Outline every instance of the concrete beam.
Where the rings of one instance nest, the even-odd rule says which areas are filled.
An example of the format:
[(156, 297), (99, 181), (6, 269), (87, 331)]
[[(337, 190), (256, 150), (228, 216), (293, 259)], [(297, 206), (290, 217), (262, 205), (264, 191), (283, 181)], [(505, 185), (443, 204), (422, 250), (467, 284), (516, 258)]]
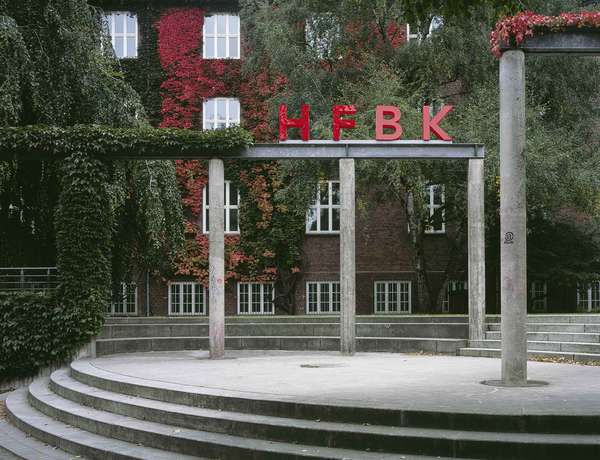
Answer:
[(501, 320), (502, 342), (502, 380), (505, 385), (514, 386), (524, 386), (527, 382), (527, 301), (526, 256), (526, 197), (525, 126), (525, 59), (524, 52), (520, 50), (509, 50), (502, 55), (500, 63), (500, 183), (501, 269)]
[(225, 291), (224, 246), (224, 166), (222, 159), (210, 159), (209, 164), (209, 191), (208, 195), (209, 199), (209, 346), (211, 359), (218, 359), (224, 357), (225, 341), (225, 319), (224, 315)]
[(355, 161), (351, 159), (343, 159), (339, 160), (341, 206), (340, 217), (340, 278), (341, 300), (340, 323), (340, 343), (341, 353), (351, 355), (355, 353), (356, 347), (356, 328), (355, 324), (356, 308), (356, 273), (355, 262), (356, 258), (355, 249)]
[[(557, 55), (565, 54), (574, 55), (600, 55), (600, 32), (596, 31), (588, 31), (576, 30), (578, 31), (549, 32), (525, 38), (521, 44), (516, 48), (528, 54), (534, 54)], [(504, 50), (516, 49), (505, 45), (500, 48)]]
[(486, 324), (485, 319), (486, 298), (485, 281), (485, 236), (484, 191), (484, 159), (470, 159), (468, 170), (468, 284), (469, 306), (469, 340), (484, 340)]

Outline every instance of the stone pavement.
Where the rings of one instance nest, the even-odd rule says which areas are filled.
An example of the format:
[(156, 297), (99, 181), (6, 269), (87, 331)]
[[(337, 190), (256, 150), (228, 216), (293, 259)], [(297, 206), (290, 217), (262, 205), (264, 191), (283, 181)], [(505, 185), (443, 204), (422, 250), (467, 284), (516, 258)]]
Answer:
[(600, 415), (600, 367), (534, 362), (529, 362), (530, 378), (548, 382), (549, 386), (526, 388), (499, 388), (482, 385), (480, 381), (500, 378), (500, 362), (496, 359), (377, 353), (359, 353), (352, 357), (346, 357), (335, 352), (227, 351), (227, 360), (208, 360), (206, 351), (179, 351), (115, 355), (91, 360), (89, 364), (95, 368), (113, 374), (115, 378), (130, 377), (146, 385), (178, 389), (193, 393), (207, 392), (253, 398), (377, 408), (469, 413), (515, 415)]

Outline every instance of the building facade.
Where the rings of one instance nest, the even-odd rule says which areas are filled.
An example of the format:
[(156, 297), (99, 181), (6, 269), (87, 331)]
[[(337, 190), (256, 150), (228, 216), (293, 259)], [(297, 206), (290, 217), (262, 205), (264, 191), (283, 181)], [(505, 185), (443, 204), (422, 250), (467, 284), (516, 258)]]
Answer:
[[(252, 130), (257, 137), (267, 140), (274, 132), (265, 126), (256, 82), (260, 77), (243, 79), (240, 69), (245, 54), (243, 28), (235, 2), (149, 2), (152, 4), (123, 0), (96, 2), (103, 10), (105, 24), (114, 50), (129, 80), (141, 95), (152, 123), (157, 126), (172, 126), (193, 129), (220, 129), (240, 124)], [(405, 209), (393, 201), (380, 204), (357, 214), (356, 231), (357, 275), (357, 314), (467, 313), (466, 257), (462, 258), (451, 280), (446, 274), (451, 249), (447, 235), (453, 231), (444, 221), (444, 185), (432, 183), (426, 190), (427, 208), (433, 221), (425, 231), (424, 250), (428, 257), (428, 279), (442, 294), (433, 308), (419, 304), (414, 256)], [(340, 307), (339, 260), (339, 181), (333, 176), (322, 181), (308, 210), (302, 246), (303, 258), (292, 296), (291, 308), (284, 310), (275, 307), (273, 300), (277, 294), (274, 282), (231, 277), (226, 284), (226, 315), (336, 314)], [(151, 315), (170, 316), (205, 315), (209, 310), (207, 288), (196, 277), (179, 273), (170, 277), (140, 275), (134, 282), (121, 284), (110, 312), (114, 315)], [(537, 312), (600, 310), (600, 285), (596, 283), (579, 289), (554, 288), (542, 280), (530, 281), (530, 311)], [(232, 182), (227, 180), (225, 194), (225, 230), (228, 238), (239, 236), (240, 200), (245, 200)], [(196, 215), (190, 216), (200, 241), (208, 228), (208, 211), (207, 188), (205, 183), (193, 192), (198, 194)], [(487, 284), (489, 313), (498, 313), (497, 275), (492, 272)], [(395, 44), (401, 46), (404, 41), (418, 38), (407, 25), (397, 25), (401, 32)], [(320, 39), (313, 36), (310, 20), (306, 25), (306, 41)], [(314, 45), (325, 53), (327, 44), (321, 40)], [(363, 198), (368, 198), (369, 190), (357, 190)], [(178, 166), (184, 170), (186, 162)]]

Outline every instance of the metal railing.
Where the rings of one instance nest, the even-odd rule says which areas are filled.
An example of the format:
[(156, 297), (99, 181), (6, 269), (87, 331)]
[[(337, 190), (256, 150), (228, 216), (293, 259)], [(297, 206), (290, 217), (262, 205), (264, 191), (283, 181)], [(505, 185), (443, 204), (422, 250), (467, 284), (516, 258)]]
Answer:
[(57, 267), (0, 267), (0, 292), (17, 292), (24, 291), (31, 292), (48, 291), (56, 288), (59, 281)]

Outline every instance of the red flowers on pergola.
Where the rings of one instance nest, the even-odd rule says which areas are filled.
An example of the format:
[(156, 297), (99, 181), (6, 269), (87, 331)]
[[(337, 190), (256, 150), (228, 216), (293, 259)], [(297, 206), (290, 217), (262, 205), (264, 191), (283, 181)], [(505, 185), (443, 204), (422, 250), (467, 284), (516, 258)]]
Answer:
[(530, 11), (526, 11), (513, 16), (504, 18), (497, 23), (495, 28), (490, 35), (490, 42), (492, 53), (498, 58), (502, 55), (501, 44), (507, 44), (518, 45), (522, 43), (524, 39), (546, 31), (565, 31), (571, 29), (600, 29), (600, 12), (561, 13), (559, 16), (546, 16), (534, 13)]

